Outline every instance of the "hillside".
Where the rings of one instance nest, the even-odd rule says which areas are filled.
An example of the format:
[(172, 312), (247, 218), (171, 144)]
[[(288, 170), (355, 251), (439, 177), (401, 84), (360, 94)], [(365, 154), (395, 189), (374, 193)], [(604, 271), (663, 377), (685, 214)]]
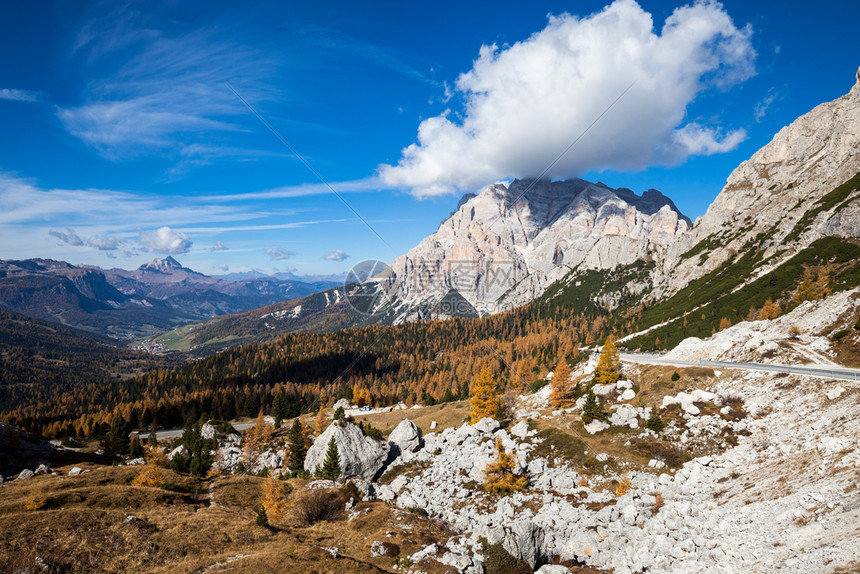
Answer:
[(225, 314), (249, 309), (309, 294), (332, 286), (332, 282), (304, 283), (299, 281), (265, 278), (231, 281), (203, 275), (181, 266), (175, 259), (169, 257), (163, 260), (156, 259), (133, 271), (117, 269), (104, 270), (97, 267), (72, 265), (61, 261), (38, 259), (19, 261), (0, 261), (0, 309), (21, 313), (37, 319), (67, 326), (120, 340), (126, 340), (171, 329), (177, 325)]
[(74, 389), (93, 384), (99, 385), (122, 376), (131, 376), (156, 367), (170, 364), (164, 359), (118, 347), (105, 340), (61, 326), (41, 322), (19, 314), (0, 311), (0, 409), (5, 410), (20, 406), (47, 400)]

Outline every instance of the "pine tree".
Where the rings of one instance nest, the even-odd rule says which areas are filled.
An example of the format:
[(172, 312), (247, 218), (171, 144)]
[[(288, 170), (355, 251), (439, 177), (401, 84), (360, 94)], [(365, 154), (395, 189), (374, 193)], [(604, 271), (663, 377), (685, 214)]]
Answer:
[(815, 279), (810, 268), (805, 268), (801, 282), (793, 298), (793, 302), (798, 304), (807, 301), (814, 301), (819, 300), (827, 296), (831, 293), (829, 286), (829, 270), (828, 266), (820, 266), (817, 271), (817, 275)]
[(602, 405), (590, 387), (586, 396), (586, 400), (583, 407), (582, 420), (584, 424), (589, 424), (595, 420), (601, 420), (606, 417), (602, 409)]
[(656, 407), (652, 405), (650, 416), (646, 422), (645, 427), (650, 430), (656, 433), (662, 432), (664, 428), (664, 425), (658, 411)]
[(326, 457), (322, 466), (317, 468), (315, 474), (319, 477), (324, 479), (335, 480), (339, 478), (341, 473), (340, 468), (340, 462), (338, 448), (334, 437), (332, 437), (328, 445)]
[(566, 360), (563, 356), (555, 369), (551, 383), (552, 387), (552, 391), (549, 397), (550, 405), (555, 409), (563, 409), (572, 407), (574, 403), (574, 388), (571, 384), (570, 380), (571, 372)]
[(489, 366), (484, 366), (475, 380), (472, 387), (472, 396), (470, 400), (470, 404), (472, 409), (470, 413), (470, 423), (474, 424), (486, 417), (492, 418), (496, 418), (499, 408), (499, 400), (494, 381)]
[(291, 473), (295, 474), (303, 470), (306, 451), (302, 425), (297, 417), (290, 430), (288, 435), (289, 445), (289, 452), (288, 467)]
[(620, 357), (616, 346), (614, 337), (611, 334), (607, 339), (604, 345), (597, 365), (594, 372), (594, 382), (602, 385), (616, 383), (620, 378)]
[(151, 449), (157, 446), (158, 439), (157, 438), (157, 424), (155, 420), (153, 420), (150, 433), (148, 439), (148, 447)]
[(130, 427), (121, 414), (117, 414), (112, 421), (108, 437), (108, 442), (111, 448), (112, 452), (119, 454), (128, 454), (130, 442), (129, 437)]

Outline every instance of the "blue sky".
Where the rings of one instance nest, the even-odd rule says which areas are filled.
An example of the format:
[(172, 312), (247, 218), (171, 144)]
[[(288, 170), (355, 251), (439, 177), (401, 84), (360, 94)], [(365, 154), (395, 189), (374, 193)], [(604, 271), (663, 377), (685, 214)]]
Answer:
[[(816, 105), (843, 95), (853, 84), (860, 57), (855, 31), (860, 6), (846, 2), (736, 2), (693, 4), (621, 0), (606, 9), (606, 2), (403, 3), (255, 3), (253, 9), (226, 2), (59, 2), (5, 3), (0, 21), (0, 259), (46, 257), (109, 267), (133, 268), (150, 259), (172, 254), (187, 266), (209, 274), (250, 270), (337, 273), (368, 257), (391, 260), (435, 230), (463, 193), (500, 179), (538, 174), (601, 113), (606, 113), (548, 173), (552, 178), (578, 176), (640, 191), (653, 187), (665, 192), (692, 218), (703, 214), (733, 168), (772, 138), (776, 131)], [(335, 196), (237, 97), (231, 86), (340, 194)]]

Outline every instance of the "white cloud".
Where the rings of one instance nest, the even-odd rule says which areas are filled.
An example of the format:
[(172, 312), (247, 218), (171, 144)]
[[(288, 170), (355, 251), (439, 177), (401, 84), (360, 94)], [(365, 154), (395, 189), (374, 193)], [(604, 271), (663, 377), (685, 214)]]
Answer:
[(87, 239), (87, 245), (102, 251), (110, 251), (118, 249), (120, 245), (124, 244), (125, 241), (116, 237), (108, 235), (94, 235)]
[(327, 254), (322, 259), (333, 261), (341, 262), (350, 257), (349, 255), (342, 250), (334, 249)]
[(193, 243), (189, 237), (183, 233), (172, 230), (170, 227), (165, 226), (156, 230), (144, 231), (139, 234), (138, 241), (145, 250), (156, 253), (177, 254), (187, 253)]
[(296, 253), (280, 248), (269, 248), (264, 252), (273, 260), (284, 260), (288, 259)]
[(40, 101), (40, 96), (39, 92), (27, 90), (3, 88), (4, 89), (0, 89), (0, 100), (4, 100), (26, 102), (30, 103)]
[(49, 230), (49, 235), (57, 238), (67, 244), (75, 246), (80, 246), (84, 245), (83, 240), (71, 229), (67, 228), (66, 233), (54, 230)]
[(465, 189), (474, 189), (501, 178), (537, 176), (632, 84), (631, 90), (590, 129), (582, 141), (556, 163), (547, 176), (565, 177), (591, 170), (612, 169), (626, 170), (679, 163), (692, 154), (719, 153), (733, 148), (746, 137), (743, 130), (723, 132), (697, 123), (684, 124), (687, 106), (703, 91), (728, 88), (754, 75), (755, 52), (751, 44), (751, 27), (738, 28), (718, 2), (704, 1), (675, 9), (657, 34), (652, 17), (632, 0), (618, 0), (600, 12), (581, 18), (567, 14), (551, 18), (545, 29), (509, 47), (483, 46), (470, 71), (459, 76), (455, 87), (466, 103), (462, 119), (449, 110), (420, 122), (417, 142), (404, 149), (398, 165), (380, 165), (379, 174), (386, 185), (409, 189), (418, 197), (434, 196)]
[(217, 240), (214, 246), (210, 248), (210, 251), (225, 251), (229, 249), (229, 248), (224, 245), (220, 240)]
[(772, 87), (763, 99), (755, 105), (754, 114), (756, 123), (760, 123), (764, 118), (770, 105), (777, 99), (777, 94)]

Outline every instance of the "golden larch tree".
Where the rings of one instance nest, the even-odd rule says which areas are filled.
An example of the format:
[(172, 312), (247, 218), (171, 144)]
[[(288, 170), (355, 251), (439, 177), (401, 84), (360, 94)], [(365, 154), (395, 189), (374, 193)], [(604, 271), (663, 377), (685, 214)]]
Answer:
[(555, 409), (563, 409), (572, 407), (574, 404), (574, 396), (575, 388), (570, 382), (571, 372), (566, 359), (562, 356), (553, 374), (551, 385), (552, 391), (549, 397), (550, 406)]
[(269, 523), (277, 523), (282, 516), (286, 508), (286, 498), (284, 494), (284, 483), (270, 475), (263, 484), (263, 496), (261, 504), (265, 512)]
[(620, 356), (616, 346), (614, 336), (610, 335), (603, 346), (599, 360), (594, 372), (594, 381), (598, 384), (611, 384), (617, 382), (620, 378)]
[(471, 410), (470, 415), (470, 424), (474, 424), (482, 419), (486, 417), (495, 418), (499, 409), (499, 398), (496, 389), (496, 384), (494, 380), (489, 366), (484, 366), (473, 383), (470, 402)]
[(516, 467), (515, 458), (513, 454), (505, 452), (501, 439), (496, 439), (497, 459), (487, 465), (485, 472), (485, 478), (484, 489), (488, 492), (505, 493), (522, 490), (528, 485), (528, 474), (515, 474)]
[(782, 312), (780, 305), (778, 303), (774, 303), (769, 297), (765, 302), (763, 307), (758, 315), (758, 320), (768, 320), (777, 318)]

